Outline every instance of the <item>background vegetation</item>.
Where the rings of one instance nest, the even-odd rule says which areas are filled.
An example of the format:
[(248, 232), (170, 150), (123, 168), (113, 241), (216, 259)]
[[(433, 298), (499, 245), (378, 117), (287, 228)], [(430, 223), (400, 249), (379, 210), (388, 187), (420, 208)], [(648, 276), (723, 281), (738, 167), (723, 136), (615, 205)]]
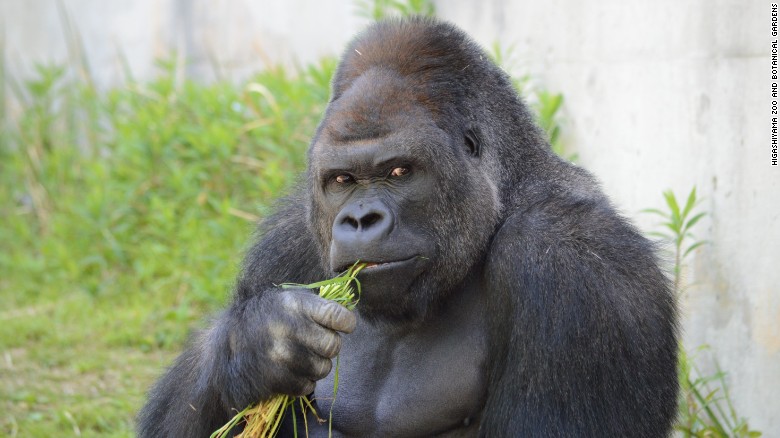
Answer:
[(285, 193), (304, 166), (307, 143), (325, 105), (335, 61), (327, 60), (293, 74), (280, 69), (266, 71), (240, 85), (224, 82), (200, 84), (182, 78), (175, 62), (160, 62), (160, 77), (148, 84), (135, 83), (101, 94), (69, 68), (40, 66), (36, 79), (9, 87), (23, 107), (13, 116), (4, 116), (0, 138), (0, 302), (0, 404), (0, 435), (61, 436), (65, 429), (77, 435), (132, 436), (132, 418), (148, 385), (207, 312), (217, 309), (227, 299), (243, 250), (249, 242), (255, 220), (266, 213), (273, 199)]

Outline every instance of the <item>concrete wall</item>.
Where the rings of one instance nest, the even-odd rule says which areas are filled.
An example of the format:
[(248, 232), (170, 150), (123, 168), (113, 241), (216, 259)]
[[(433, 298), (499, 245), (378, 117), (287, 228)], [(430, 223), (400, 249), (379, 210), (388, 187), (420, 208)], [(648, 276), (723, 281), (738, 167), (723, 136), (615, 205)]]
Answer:
[(152, 77), (156, 72), (155, 59), (178, 55), (186, 58), (187, 74), (206, 79), (212, 79), (218, 76), (240, 79), (267, 65), (282, 63), (288, 66), (309, 62), (338, 51), (368, 21), (357, 16), (355, 7), (351, 1), (318, 2), (303, 0), (253, 1), (247, 0), (0, 0), (0, 38), (5, 40), (6, 57), (11, 71), (16, 77), (23, 77), (31, 72), (35, 63), (58, 63), (73, 62), (73, 38), (68, 26), (74, 28), (80, 35), (91, 71), (99, 85), (106, 87), (126, 80), (123, 62), (127, 63), (134, 77), (142, 79)]
[[(780, 169), (770, 166), (769, 134), (770, 5), (766, 2), (717, 0), (601, 1), (555, 0), (536, 2), (516, 0), (438, 1), (439, 15), (460, 25), (486, 46), (498, 40), (505, 47), (513, 45), (518, 72), (530, 72), (541, 85), (565, 95), (564, 132), (567, 143), (579, 153), (579, 163), (596, 174), (616, 203), (647, 230), (654, 222), (639, 209), (664, 206), (660, 192), (671, 187), (680, 197), (696, 184), (708, 217), (697, 226), (697, 237), (712, 242), (695, 252), (685, 278), (689, 286), (683, 299), (685, 343), (690, 347), (708, 343), (728, 376), (737, 410), (768, 436), (780, 436), (780, 331), (780, 206)], [(218, 75), (239, 78), (270, 63), (309, 62), (325, 54), (337, 54), (346, 42), (366, 21), (354, 15), (354, 2), (215, 0), (62, 0), (82, 38), (96, 80), (104, 87), (123, 80), (118, 55), (120, 48), (136, 77), (147, 78), (154, 73), (152, 60), (175, 49), (189, 58), (188, 73), (209, 79)], [(0, 21), (4, 28), (7, 57), (15, 76), (24, 76), (34, 61), (68, 59), (61, 18), (54, 0), (0, 0)]]

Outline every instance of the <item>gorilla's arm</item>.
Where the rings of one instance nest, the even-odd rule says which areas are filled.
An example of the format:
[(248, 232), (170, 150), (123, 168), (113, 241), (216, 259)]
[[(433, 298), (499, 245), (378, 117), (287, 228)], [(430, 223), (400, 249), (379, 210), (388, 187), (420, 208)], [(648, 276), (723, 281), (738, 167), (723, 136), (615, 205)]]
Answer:
[[(138, 415), (138, 436), (143, 437), (205, 437), (225, 423), (236, 411), (275, 392), (269, 386), (266, 376), (275, 373), (261, 346), (270, 325), (308, 329), (292, 318), (296, 313), (285, 314), (279, 301), (291, 302), (298, 307), (315, 306), (319, 304), (304, 302), (309, 294), (315, 299), (320, 299), (307, 291), (299, 294), (304, 300), (275, 300), (267, 298), (296, 295), (273, 293), (280, 290), (273, 285), (288, 282), (308, 283), (325, 277), (317, 257), (319, 252), (307, 228), (305, 206), (301, 200), (294, 198), (286, 201), (287, 206), (265, 221), (261, 228), (262, 237), (248, 253), (231, 305), (217, 317), (208, 329), (197, 335), (189, 347), (150, 391), (147, 404)], [(290, 376), (278, 374), (276, 381), (291, 382)], [(289, 388), (294, 393), (302, 388)]]
[(677, 381), (675, 365), (677, 348), (674, 299), (667, 280), (657, 266), (652, 245), (615, 213), (604, 199), (583, 200), (552, 198), (519, 209), (504, 224), (495, 238), (488, 259), (492, 314), (496, 315), (491, 331), (494, 358), (488, 398), (482, 421), (482, 436), (532, 436), (536, 437), (601, 436), (662, 436), (669, 428), (676, 407)]

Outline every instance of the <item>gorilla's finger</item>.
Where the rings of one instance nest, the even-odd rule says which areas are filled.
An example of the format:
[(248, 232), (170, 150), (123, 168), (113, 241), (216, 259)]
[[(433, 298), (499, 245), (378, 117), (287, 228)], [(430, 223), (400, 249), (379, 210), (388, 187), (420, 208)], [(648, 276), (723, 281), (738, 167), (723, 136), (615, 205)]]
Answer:
[(303, 378), (314, 381), (321, 379), (328, 375), (332, 366), (332, 360), (312, 353), (302, 345), (294, 349), (298, 352), (295, 354), (296, 360), (288, 364), (290, 369), (299, 379)]
[(296, 396), (305, 396), (310, 394), (315, 390), (316, 382), (306, 378), (302, 378), (291, 381), (288, 389), (283, 390), (283, 394), (284, 393)]
[(301, 297), (301, 304), (305, 313), (315, 322), (327, 328), (341, 332), (347, 333), (351, 333), (354, 329), (356, 325), (356, 318), (354, 313), (337, 303), (325, 300), (317, 296), (312, 295), (307, 297)]
[(312, 369), (313, 373), (311, 377), (315, 380), (319, 380), (325, 378), (330, 372), (332, 368), (332, 362), (330, 359), (320, 358), (319, 357), (312, 360)]
[(314, 329), (302, 336), (300, 340), (309, 350), (316, 354), (325, 358), (333, 358), (339, 353), (341, 346), (341, 338), (336, 332), (319, 326), (315, 326)]

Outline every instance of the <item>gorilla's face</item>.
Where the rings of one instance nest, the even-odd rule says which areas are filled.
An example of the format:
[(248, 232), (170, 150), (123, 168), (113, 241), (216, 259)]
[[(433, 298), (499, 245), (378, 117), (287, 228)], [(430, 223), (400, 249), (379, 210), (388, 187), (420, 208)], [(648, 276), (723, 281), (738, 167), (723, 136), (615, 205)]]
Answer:
[(472, 139), (464, 137), (466, 130), (452, 129), (458, 124), (448, 123), (450, 133), (438, 125), (430, 109), (424, 107), (400, 79), (385, 71), (369, 71), (355, 81), (339, 99), (331, 103), (310, 151), (309, 181), (312, 186), (311, 225), (320, 239), (325, 265), (335, 273), (343, 271), (358, 260), (368, 264), (359, 276), (363, 290), (359, 310), (363, 315), (376, 318), (409, 319), (422, 317), (458, 283), (481, 258), (498, 220), (499, 206), (495, 185), (480, 168), (480, 161)]

